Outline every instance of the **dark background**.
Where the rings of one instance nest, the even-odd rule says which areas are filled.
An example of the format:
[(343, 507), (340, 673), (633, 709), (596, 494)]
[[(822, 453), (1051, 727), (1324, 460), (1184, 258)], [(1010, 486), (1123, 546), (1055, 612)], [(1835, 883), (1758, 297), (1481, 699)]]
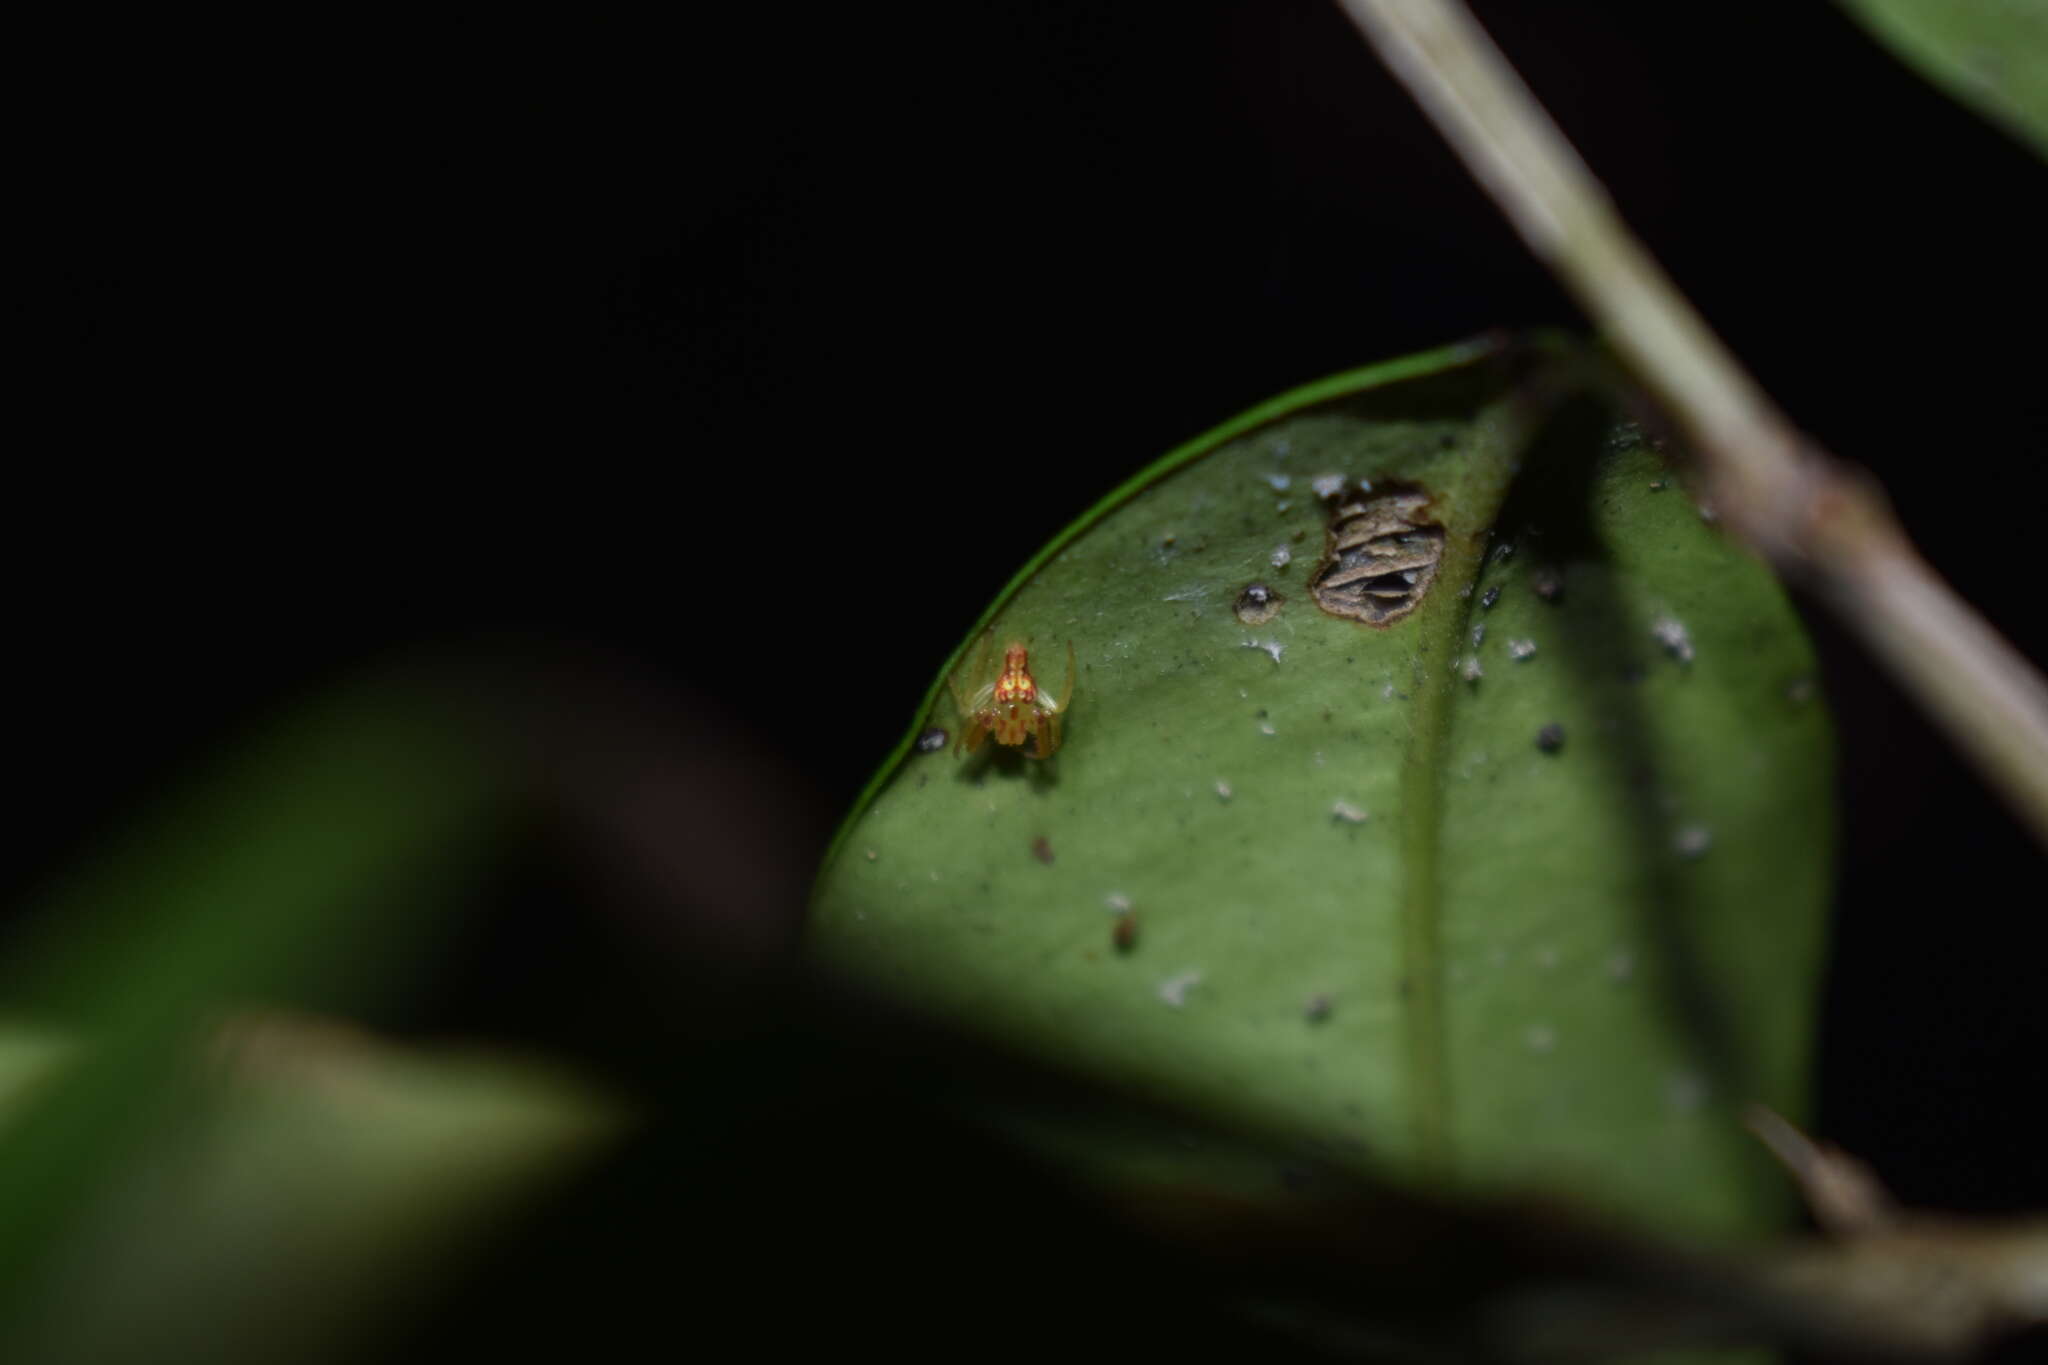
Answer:
[[(6, 569), (12, 595), (12, 890), (31, 889), (264, 711), (369, 659), (420, 650), (472, 650), (560, 677), (613, 742), (665, 754), (686, 841), (745, 851), (755, 955), (776, 945), (827, 835), (972, 617), (1034, 548), (1144, 460), (1286, 386), (1502, 326), (1579, 325), (1576, 315), (1331, 6), (1311, 0), (695, 9), (655, 23), (80, 33), (52, 43), (63, 89), (42, 113), (26, 269), (55, 299), (24, 376), (36, 433), (20, 443)], [(1489, 3), (1477, 9), (1674, 275), (1804, 427), (1881, 477), (1928, 557), (2032, 659), (2048, 661), (2035, 551), (2048, 433), (2041, 364), (2048, 167), (1910, 74), (1826, 3), (1689, 6)], [(2048, 1206), (2048, 1167), (2030, 1107), (2048, 1040), (2037, 989), (2048, 946), (2038, 850), (1860, 648), (1807, 601), (1841, 728), (1846, 824), (1817, 1124), (1918, 1204), (1981, 1212)], [(402, 1031), (505, 1037), (591, 1059), (668, 1007), (608, 911), (596, 846), (509, 872), (428, 1000), (392, 1021)], [(717, 919), (731, 867), (681, 878), (674, 913)]]

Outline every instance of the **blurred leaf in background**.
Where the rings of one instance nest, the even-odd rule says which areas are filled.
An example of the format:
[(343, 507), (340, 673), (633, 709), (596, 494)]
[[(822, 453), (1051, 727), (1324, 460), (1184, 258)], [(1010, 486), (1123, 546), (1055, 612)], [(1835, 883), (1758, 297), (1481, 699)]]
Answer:
[(2048, 8), (2033, 0), (1841, 0), (1848, 10), (1899, 56), (1944, 90), (2048, 155)]
[(489, 708), (450, 677), (421, 669), (365, 680), (290, 711), (189, 788), (166, 794), (142, 826), (53, 889), (8, 945), (0, 1048), (0, 1334), (11, 1361), (322, 1359), (353, 1344), (383, 1301), (419, 1295), (444, 1251), (501, 1205), (617, 1126), (613, 1108), (579, 1085), (501, 1060), (405, 1055), (350, 1029), (276, 1011), (348, 1008), (404, 987), (504, 828), (512, 784), (487, 747)]

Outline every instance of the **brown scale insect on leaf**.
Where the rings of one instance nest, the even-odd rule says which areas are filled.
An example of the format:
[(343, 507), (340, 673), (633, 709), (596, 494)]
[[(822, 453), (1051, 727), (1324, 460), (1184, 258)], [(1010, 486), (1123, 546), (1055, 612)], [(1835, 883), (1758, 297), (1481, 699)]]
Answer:
[(1425, 515), (1431, 496), (1411, 486), (1389, 487), (1376, 492), (1364, 485), (1340, 492), (1333, 502), (1325, 556), (1309, 583), (1317, 604), (1327, 613), (1378, 627), (1390, 626), (1413, 611), (1433, 582), (1444, 548), (1445, 530)]

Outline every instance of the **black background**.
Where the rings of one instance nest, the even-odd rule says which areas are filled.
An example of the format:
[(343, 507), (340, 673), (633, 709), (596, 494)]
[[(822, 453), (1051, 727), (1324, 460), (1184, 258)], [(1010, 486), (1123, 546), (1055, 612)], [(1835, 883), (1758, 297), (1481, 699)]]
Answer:
[[(1286, 386), (1501, 326), (1580, 325), (1577, 316), (1331, 6), (1306, 0), (695, 9), (645, 21), (71, 34), (51, 44), (62, 87), (41, 116), (26, 268), (55, 298), (30, 364), (9, 546), (16, 818), (10, 883), (26, 892), (268, 708), (377, 656), (464, 648), (572, 673), (666, 753), (695, 806), (766, 880), (746, 912), (784, 926), (828, 833), (973, 615), (1035, 547), (1141, 462)], [(1806, 429), (1879, 475), (1929, 558), (2035, 662), (2048, 661), (2034, 541), (2048, 486), (2042, 343), (2048, 167), (1922, 83), (1825, 3), (1478, 5), (1479, 13), (1706, 315)], [(2036, 991), (2048, 942), (2038, 849), (1858, 646), (1807, 600), (1841, 730), (1845, 827), (1817, 1127), (1873, 1164), (1909, 1202), (1981, 1213), (2048, 1205), (2048, 1167), (2030, 1105), (2048, 1038)], [(403, 1031), (502, 1036), (584, 1057), (663, 1007), (617, 1005), (633, 935), (594, 928), (587, 857), (514, 874)]]

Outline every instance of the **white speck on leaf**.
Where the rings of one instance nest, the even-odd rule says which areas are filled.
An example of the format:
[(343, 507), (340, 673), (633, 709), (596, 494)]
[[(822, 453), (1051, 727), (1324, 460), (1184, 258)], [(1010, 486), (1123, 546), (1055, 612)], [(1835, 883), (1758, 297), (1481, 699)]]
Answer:
[(1540, 1054), (1550, 1053), (1554, 1048), (1557, 1040), (1554, 1029), (1544, 1025), (1537, 1025), (1529, 1028), (1525, 1035), (1525, 1042), (1529, 1051)]
[(1191, 969), (1179, 973), (1159, 983), (1157, 990), (1158, 997), (1169, 1006), (1179, 1009), (1185, 1005), (1187, 992), (1202, 981), (1202, 971)]
[(1507, 643), (1508, 652), (1515, 661), (1524, 661), (1535, 655), (1537, 651), (1537, 647), (1534, 641), (1524, 638), (1510, 638)]
[(1686, 627), (1674, 617), (1668, 615), (1660, 617), (1652, 623), (1651, 632), (1667, 652), (1682, 665), (1689, 665), (1694, 661), (1695, 652)]
[(1218, 779), (1215, 783), (1215, 792), (1219, 799), (1226, 802), (1232, 799), (1234, 793), (1230, 783), (1222, 779)]
[(878, 857), (878, 852), (874, 849), (870, 848), (865, 851), (866, 859), (871, 862), (876, 861)]
[(1255, 639), (1248, 638), (1242, 642), (1244, 648), (1259, 650), (1268, 654), (1276, 665), (1280, 663), (1285, 646), (1279, 640), (1271, 640), (1262, 642)]
[(1480, 623), (1473, 626), (1471, 632), (1471, 644), (1475, 649), (1482, 645), (1486, 630), (1484, 623)]
[(1468, 683), (1478, 682), (1483, 676), (1483, 669), (1481, 661), (1477, 653), (1463, 658), (1459, 666), (1459, 674)]
[(1112, 892), (1105, 897), (1105, 906), (1113, 913), (1120, 914), (1128, 912), (1132, 907), (1132, 901), (1128, 896), (1120, 892)]
[(1712, 842), (1712, 833), (1706, 826), (1694, 823), (1683, 826), (1676, 831), (1673, 841), (1673, 847), (1676, 852), (1687, 859), (1697, 859), (1710, 849)]
[(1334, 802), (1331, 809), (1333, 818), (1338, 821), (1351, 824), (1361, 824), (1369, 820), (1369, 812), (1340, 799)]
[(1291, 562), (1292, 555), (1288, 546), (1282, 545), (1273, 550), (1270, 557), (1270, 561), (1273, 567), (1277, 569), (1287, 567)]
[(1276, 730), (1270, 722), (1261, 722), (1259, 726), (1260, 733), (1267, 736), (1273, 736), (1277, 734)]
[(1275, 472), (1262, 475), (1262, 477), (1275, 492), (1285, 492), (1291, 484), (1291, 476)]
[(1174, 602), (1203, 601), (1210, 593), (1210, 584), (1198, 583), (1164, 595), (1162, 601)]
[(1340, 473), (1329, 473), (1316, 476), (1311, 481), (1311, 487), (1316, 496), (1323, 498), (1335, 497), (1341, 490), (1344, 482), (1344, 476)]

